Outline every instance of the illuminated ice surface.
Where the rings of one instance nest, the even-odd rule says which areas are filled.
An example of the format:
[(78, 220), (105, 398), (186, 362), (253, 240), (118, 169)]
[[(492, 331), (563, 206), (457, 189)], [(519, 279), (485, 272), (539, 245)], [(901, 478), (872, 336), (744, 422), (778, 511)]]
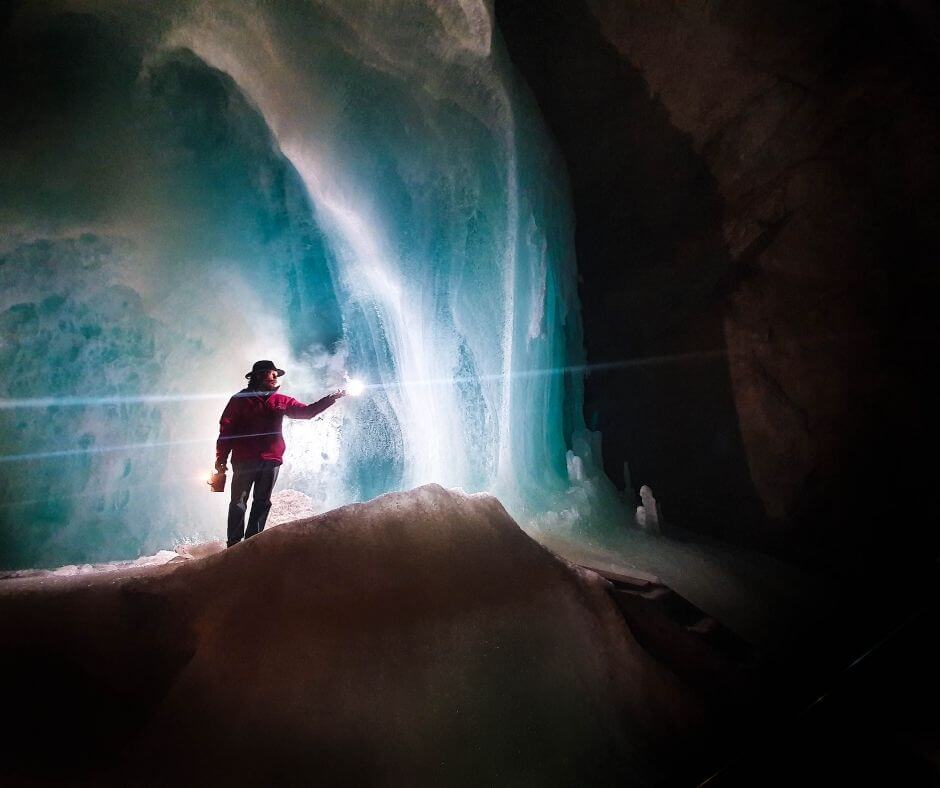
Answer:
[(4, 370), (0, 424), (1, 567), (38, 566), (132, 557), (187, 540), (219, 538), (226, 498), (205, 491), (219, 412), (254, 360), (268, 357), (289, 371), (281, 390), (310, 402), (355, 375), (367, 385), (361, 397), (344, 399), (317, 422), (288, 425), (288, 452), (279, 485), (306, 494), (319, 510), (432, 481), (469, 492), (490, 490), (529, 530), (599, 535), (630, 519), (598, 468), (599, 440), (583, 429), (580, 373), (562, 371), (583, 362), (565, 166), (552, 149), (533, 102), (513, 73), (485, 3), (326, 0), (304, 4), (251, 4), (219, 1), (148, 4), (75, 2), (82, 15), (61, 15), (63, 4), (28, 3), (12, 22), (41, 84), (64, 86), (37, 97), (38, 107), (5, 144), (0, 182), (0, 361)]

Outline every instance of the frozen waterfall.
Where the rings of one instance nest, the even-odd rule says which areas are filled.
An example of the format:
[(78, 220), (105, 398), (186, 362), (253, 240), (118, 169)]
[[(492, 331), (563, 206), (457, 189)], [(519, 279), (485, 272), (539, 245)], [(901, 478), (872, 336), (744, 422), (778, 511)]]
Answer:
[(269, 357), (289, 371), (281, 390), (309, 402), (354, 375), (368, 383), (363, 397), (344, 400), (318, 421), (290, 423), (280, 487), (300, 490), (323, 509), (428, 482), (493, 494), (529, 529), (598, 529), (618, 510), (613, 490), (599, 472), (598, 439), (584, 430), (579, 366), (583, 359), (566, 176), (530, 97), (513, 72), (486, 3), (473, 0), (252, 3), (212, 0), (145, 5), (75, 1), (73, 13), (28, 2), (12, 22), (20, 40), (42, 54), (38, 78), (56, 86), (6, 139), (0, 187), (0, 319), (3, 323), (0, 488), (5, 499), (0, 557), (6, 566), (98, 560), (154, 551), (176, 539), (217, 538), (223, 527), (224, 498), (205, 491), (220, 410), (254, 360)]

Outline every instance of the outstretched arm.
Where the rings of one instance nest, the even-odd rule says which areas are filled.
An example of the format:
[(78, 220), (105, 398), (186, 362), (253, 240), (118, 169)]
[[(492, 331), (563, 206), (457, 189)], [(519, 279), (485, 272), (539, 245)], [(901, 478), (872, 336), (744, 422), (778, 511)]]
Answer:
[(285, 409), (285, 415), (290, 418), (301, 419), (311, 419), (318, 415), (327, 409), (346, 394), (345, 390), (340, 389), (330, 394), (311, 404), (306, 405), (292, 398), (287, 398), (287, 403)]

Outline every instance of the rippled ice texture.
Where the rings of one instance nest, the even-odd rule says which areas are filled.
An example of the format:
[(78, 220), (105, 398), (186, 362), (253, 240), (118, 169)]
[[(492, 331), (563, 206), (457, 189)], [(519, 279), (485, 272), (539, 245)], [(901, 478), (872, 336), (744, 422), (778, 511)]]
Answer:
[(281, 390), (310, 402), (354, 374), (369, 384), (362, 398), (343, 400), (317, 422), (292, 422), (280, 486), (297, 489), (322, 509), (429, 482), (496, 494), (527, 528), (589, 531), (620, 516), (611, 488), (598, 472), (598, 439), (583, 430), (580, 374), (561, 371), (582, 361), (570, 211), (563, 165), (550, 145), (533, 102), (512, 72), (488, 4), (471, 0), (396, 1), (100, 3), (24, 3), (14, 16), (4, 43), (16, 87), (3, 127), (0, 184), (0, 346), (5, 404), (0, 406), (0, 565), (8, 568), (131, 557), (184, 539), (219, 538), (227, 500), (204, 491), (220, 410), (254, 360), (268, 357), (289, 371)]

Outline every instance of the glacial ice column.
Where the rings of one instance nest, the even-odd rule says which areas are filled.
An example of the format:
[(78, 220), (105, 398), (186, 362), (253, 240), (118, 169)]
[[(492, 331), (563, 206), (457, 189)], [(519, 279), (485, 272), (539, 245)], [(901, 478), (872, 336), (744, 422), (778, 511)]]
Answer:
[(259, 110), (306, 187), (313, 212), (331, 247), (333, 279), (347, 338), (347, 364), (371, 383), (369, 403), (340, 424), (344, 445), (356, 444), (359, 458), (340, 457), (331, 480), (339, 497), (380, 492), (390, 478), (368, 480), (368, 466), (384, 455), (402, 470), (393, 486), (408, 487), (430, 481), (471, 490), (494, 490), (514, 506), (535, 511), (566, 485), (564, 424), (582, 426), (578, 387), (566, 387), (562, 367), (579, 360), (570, 220), (564, 176), (532, 103), (518, 83), (492, 29), (491, 11), (485, 4), (466, 0), (459, 3), (377, 3), (319, 2), (306, 7), (301, 17), (222, 1), (199, 4), (165, 39), (166, 48), (186, 47), (210, 65), (229, 74)]
[(23, 127), (0, 143), (14, 166), (0, 167), (0, 321), (5, 331), (0, 360), (34, 383), (38, 401), (23, 405), (13, 378), (0, 392), (0, 492), (0, 563), (6, 566), (97, 561), (152, 553), (176, 539), (214, 539), (223, 527), (225, 502), (205, 491), (220, 411), (255, 359), (271, 358), (288, 370), (282, 390), (310, 402), (354, 374), (368, 385), (363, 397), (343, 400), (317, 421), (286, 424), (288, 450), (278, 486), (305, 494), (319, 510), (428, 482), (496, 494), (523, 525), (573, 523), (613, 493), (601, 475), (597, 442), (583, 430), (580, 366), (583, 360), (570, 208), (565, 173), (530, 96), (513, 71), (494, 24), (491, 4), (477, 0), (328, 0), (264, 3), (241, 0), (171, 0), (157, 7), (124, 0), (37, 2), (19, 5), (10, 28), (22, 36), (16, 79), (24, 79)]

